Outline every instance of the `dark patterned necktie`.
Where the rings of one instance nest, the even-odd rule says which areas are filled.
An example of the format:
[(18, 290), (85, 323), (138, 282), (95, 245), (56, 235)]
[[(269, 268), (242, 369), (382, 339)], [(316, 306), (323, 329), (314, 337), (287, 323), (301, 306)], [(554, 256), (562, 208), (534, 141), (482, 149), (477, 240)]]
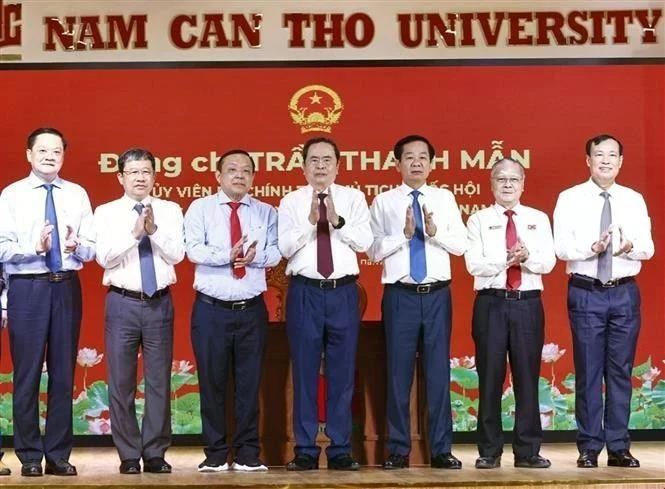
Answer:
[(319, 203), (319, 219), (317, 223), (317, 270), (323, 277), (328, 278), (333, 272), (333, 262), (329, 224), (327, 217), (327, 209), (325, 203), (326, 194), (318, 193)]

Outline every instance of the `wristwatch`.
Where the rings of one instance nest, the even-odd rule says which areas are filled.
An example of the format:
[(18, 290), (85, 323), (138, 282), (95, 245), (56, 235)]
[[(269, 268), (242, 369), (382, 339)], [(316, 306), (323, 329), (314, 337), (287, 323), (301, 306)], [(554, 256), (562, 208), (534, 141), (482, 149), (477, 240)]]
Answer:
[(333, 226), (334, 229), (338, 229), (342, 228), (345, 224), (345, 221), (343, 217), (342, 216), (338, 216), (338, 224), (335, 226)]

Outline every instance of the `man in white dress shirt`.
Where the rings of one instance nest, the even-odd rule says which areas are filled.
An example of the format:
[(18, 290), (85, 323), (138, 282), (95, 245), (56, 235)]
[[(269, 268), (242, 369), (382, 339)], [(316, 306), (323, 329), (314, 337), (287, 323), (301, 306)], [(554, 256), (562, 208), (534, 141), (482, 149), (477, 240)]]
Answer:
[(507, 158), (496, 162), (491, 171), (491, 188), (496, 200), (495, 204), (473, 214), (467, 222), (469, 246), (465, 256), (467, 269), (474, 277), (474, 288), (477, 292), (473, 310), (472, 333), (476, 348), (475, 354), (479, 383), (479, 406), (477, 428), (479, 457), (476, 461), (475, 468), (486, 469), (500, 467), (503, 447), (501, 400), (506, 373), (506, 354), (510, 362), (516, 406), (513, 444), (514, 466), (524, 468), (548, 468), (552, 463), (539, 455), (542, 439), (538, 393), (541, 354), (544, 341), (544, 312), (541, 297), (543, 286), (541, 275), (551, 272), (556, 261), (549, 217), (545, 213), (519, 203), (524, 189), (525, 171), (521, 164)]
[[(105, 310), (105, 342), (108, 367), (110, 412), (112, 425), (112, 437), (121, 459), (120, 474), (140, 474), (140, 458), (144, 460), (144, 472), (171, 473), (171, 466), (163, 459), (171, 439), (170, 394), (170, 378), (173, 349), (173, 328), (174, 310), (169, 286), (176, 282), (174, 266), (184, 258), (183, 213), (177, 204), (152, 197), (150, 193), (155, 183), (155, 158), (149, 151), (137, 148), (128, 150), (119, 157), (117, 178), (124, 190), (123, 197), (96, 208), (95, 215), (98, 250), (97, 261), (104, 269), (103, 284), (109, 286)], [(141, 430), (138, 425), (135, 410), (137, 358), (140, 348), (142, 354), (145, 388), (145, 404)]]
[[(589, 139), (586, 144), (586, 162), (592, 176), (588, 181), (563, 191), (559, 196), (554, 213), (554, 238), (557, 257), (567, 262), (566, 270), (570, 277), (568, 287), (568, 311), (573, 337), (576, 389), (577, 446), (580, 454), (576, 464), (581, 468), (598, 467), (598, 455), (605, 445), (608, 451), (608, 466), (639, 467), (639, 462), (630, 452), (630, 438), (628, 430), (632, 389), (631, 378), (637, 340), (641, 322), (639, 289), (635, 279), (641, 268), (641, 261), (650, 259), (654, 253), (649, 214), (642, 195), (615, 182), (623, 161), (623, 146), (617, 138), (604, 134)], [(603, 382), (605, 386), (605, 400), (603, 404)]]
[(461, 256), (466, 249), (466, 230), (452, 192), (427, 185), (435, 150), (432, 144), (422, 135), (409, 135), (395, 143), (394, 152), (403, 181), (401, 186), (376, 196), (371, 209), (371, 224), (374, 240), (368, 254), (373, 261), (383, 261), (382, 282), (384, 286), (382, 314), (386, 337), (387, 379), (388, 456), (383, 465), (388, 470), (408, 468), (411, 445), (410, 414), (409, 404), (417, 350), (421, 352), (428, 399), (428, 433), (432, 468), (461, 469), (462, 463), (451, 453), (452, 437), (452, 421), (449, 384), (449, 360), (451, 331), (450, 254)]
[[(69, 462), (73, 442), (72, 401), (76, 360), (82, 313), (81, 287), (78, 274), (84, 263), (93, 259), (95, 254), (92, 210), (87, 192), (80, 186), (58, 176), (64, 162), (67, 143), (62, 133), (54, 128), (38, 128), (28, 136), (26, 156), (32, 168), (29, 176), (13, 183), (3, 190), (0, 199), (0, 260), (9, 279), (8, 306), (8, 324), (11, 356), (14, 368), (13, 416), (15, 452), (22, 464), (20, 475), (30, 477), (41, 476), (45, 473), (62, 476), (77, 476), (76, 467)], [(49, 374), (47, 416), (44, 435), (40, 433), (39, 388), (44, 360)], [(43, 457), (47, 463), (42, 471)]]
[(356, 253), (365, 252), (372, 242), (368, 208), (363, 194), (357, 190), (335, 184), (340, 154), (336, 144), (330, 139), (314, 138), (304, 144), (304, 172), (308, 185), (286, 195), (279, 205), (278, 245), (281, 253), (288, 261), (286, 272), (290, 277), (286, 308), (286, 325), (291, 355), (294, 392), (293, 411), (293, 426), (296, 442), (294, 459), (286, 466), (287, 470), (317, 470), (320, 448), (315, 444), (318, 430), (317, 395), (321, 351), (326, 353), (326, 377), (328, 384), (326, 404), (326, 433), (331, 443), (327, 449), (328, 469), (341, 470), (357, 470), (360, 466), (351, 456), (351, 405), (354, 383), (356, 350), (359, 327), (358, 288), (356, 282), (359, 272)]

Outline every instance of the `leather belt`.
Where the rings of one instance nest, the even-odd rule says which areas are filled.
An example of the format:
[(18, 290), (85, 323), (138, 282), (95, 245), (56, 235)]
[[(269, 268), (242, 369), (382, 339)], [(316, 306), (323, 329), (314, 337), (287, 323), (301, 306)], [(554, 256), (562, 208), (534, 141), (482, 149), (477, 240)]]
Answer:
[(435, 291), (446, 287), (450, 285), (451, 280), (444, 280), (446, 281), (441, 281), (424, 284), (413, 284), (401, 282), (397, 282), (390, 284), (386, 284), (386, 286), (392, 286), (406, 289), (414, 292), (418, 294), (428, 294)]
[(487, 289), (482, 289), (477, 291), (477, 295), (489, 295), (498, 297), (503, 298), (507, 300), (518, 300), (534, 298), (541, 297), (541, 290), (516, 290), (498, 289), (491, 288)]
[(110, 284), (109, 288), (109, 292), (114, 292), (123, 296), (136, 300), (145, 301), (149, 301), (157, 299), (163, 297), (169, 293), (169, 288), (168, 286), (162, 289), (158, 290), (151, 296), (148, 295), (142, 292), (134, 291), (122, 288)]
[(292, 275), (291, 279), (305, 284), (317, 287), (321, 289), (334, 289), (338, 287), (352, 283), (357, 281), (358, 275), (349, 275), (336, 279), (313, 279), (299, 275)]
[(55, 283), (66, 281), (71, 279), (77, 276), (77, 271), (73, 270), (67, 270), (69, 271), (51, 272), (42, 273), (34, 274), (12, 274), (11, 277), (13, 279), (20, 279), (43, 280), (47, 280), (48, 282)]
[(215, 298), (206, 294), (196, 291), (196, 299), (208, 304), (223, 307), (232, 310), (244, 310), (258, 303), (262, 300), (262, 294), (249, 299), (237, 301), (227, 301)]
[(611, 280), (606, 283), (603, 283), (599, 280), (595, 278), (584, 275), (576, 274), (571, 274), (570, 276), (569, 283), (573, 286), (590, 290), (594, 287), (603, 288), (613, 288), (623, 284), (631, 282), (635, 280), (635, 276), (624, 277)]

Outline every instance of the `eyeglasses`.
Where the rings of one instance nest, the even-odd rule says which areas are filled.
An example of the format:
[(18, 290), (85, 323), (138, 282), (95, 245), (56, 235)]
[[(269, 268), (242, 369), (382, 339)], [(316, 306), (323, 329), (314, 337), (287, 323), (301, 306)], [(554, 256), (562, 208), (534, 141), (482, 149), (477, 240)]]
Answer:
[(520, 178), (508, 178), (500, 177), (498, 178), (494, 178), (494, 181), (501, 185), (509, 184), (511, 185), (515, 185), (521, 182), (523, 180)]
[(144, 177), (149, 177), (153, 175), (155, 173), (151, 170), (150, 170), (144, 169), (146, 170), (137, 170), (123, 171), (122, 173), (127, 176), (134, 178), (138, 177), (140, 175)]

